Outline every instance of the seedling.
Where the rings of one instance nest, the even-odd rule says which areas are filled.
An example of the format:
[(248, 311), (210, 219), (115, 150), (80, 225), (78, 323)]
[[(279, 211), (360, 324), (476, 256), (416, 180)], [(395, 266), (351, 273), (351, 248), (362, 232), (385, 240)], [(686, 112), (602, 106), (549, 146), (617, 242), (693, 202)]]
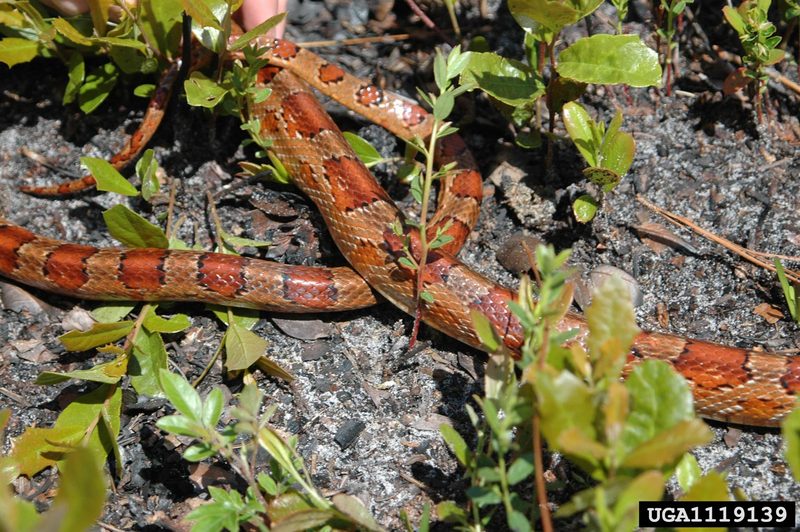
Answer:
[[(601, 187), (603, 192), (609, 192), (618, 184), (621, 178), (629, 169), (632, 163), (635, 150), (635, 141), (631, 135), (620, 130), (622, 123), (622, 113), (618, 110), (606, 129), (605, 123), (594, 121), (580, 104), (573, 102), (565, 104), (562, 113), (565, 126), (570, 137), (578, 150), (590, 166), (582, 171), (590, 181)], [(573, 210), (578, 221), (585, 223), (593, 218), (599, 205), (592, 196), (582, 195), (573, 204)]]
[[(768, 13), (772, 0), (745, 0), (737, 9), (726, 5), (723, 9), (726, 20), (737, 33), (745, 53), (743, 60), (745, 64), (744, 75), (748, 79), (745, 83), (755, 85), (755, 97), (757, 113), (759, 123), (763, 122), (762, 103), (762, 98), (766, 90), (768, 77), (765, 68), (782, 60), (784, 56), (784, 51), (777, 48), (781, 40), (781, 36), (775, 35), (776, 28), (768, 19)], [(735, 76), (736, 72), (730, 75)]]
[(617, 12), (617, 16), (618, 20), (617, 25), (617, 34), (622, 34), (622, 25), (624, 21), (627, 17), (629, 4), (629, 0), (611, 0), (612, 5), (614, 6)]
[(676, 21), (680, 21), (688, 4), (693, 3), (693, 0), (660, 0), (660, 4), (659, 9), (661, 13), (666, 15), (665, 27), (657, 29), (657, 36), (666, 43), (666, 50), (664, 56), (664, 68), (667, 77), (666, 82), (666, 92), (669, 97), (671, 91), (671, 86), (675, 71), (673, 63), (673, 57), (678, 46), (677, 41), (675, 37), (677, 32)]
[(775, 257), (774, 262), (777, 275), (781, 285), (784, 296), (792, 318), (796, 322), (800, 325), (800, 287), (796, 284), (791, 283), (787, 277), (783, 266), (780, 260)]

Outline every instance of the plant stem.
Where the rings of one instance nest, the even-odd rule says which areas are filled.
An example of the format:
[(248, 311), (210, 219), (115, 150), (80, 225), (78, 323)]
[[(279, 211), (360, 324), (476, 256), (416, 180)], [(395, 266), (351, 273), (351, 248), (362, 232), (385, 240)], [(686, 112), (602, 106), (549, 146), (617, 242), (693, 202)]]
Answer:
[(428, 149), (426, 155), (426, 169), (422, 184), (423, 186), (422, 201), (419, 226), (420, 256), (418, 263), (415, 292), (416, 302), (416, 309), (413, 329), (409, 343), (409, 348), (413, 347), (416, 341), (419, 329), (421, 319), (422, 307), (421, 294), (423, 290), (423, 279), (428, 256), (427, 225), (428, 210), (433, 179), (433, 169), (435, 148), (440, 126), (439, 122), (435, 120), (434, 121), (431, 131)]

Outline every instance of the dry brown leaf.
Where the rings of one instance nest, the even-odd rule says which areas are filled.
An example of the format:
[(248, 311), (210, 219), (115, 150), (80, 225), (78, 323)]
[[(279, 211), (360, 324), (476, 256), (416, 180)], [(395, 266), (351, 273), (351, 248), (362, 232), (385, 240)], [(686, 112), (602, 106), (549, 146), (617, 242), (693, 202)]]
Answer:
[(769, 324), (773, 324), (785, 317), (784, 314), (777, 308), (767, 303), (761, 303), (753, 309), (754, 313), (764, 318)]

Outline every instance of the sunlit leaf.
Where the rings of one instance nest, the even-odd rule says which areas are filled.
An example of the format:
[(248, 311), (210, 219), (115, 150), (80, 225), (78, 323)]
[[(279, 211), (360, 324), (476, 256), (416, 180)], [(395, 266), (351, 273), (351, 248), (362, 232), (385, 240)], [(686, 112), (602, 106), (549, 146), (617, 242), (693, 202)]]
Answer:
[(559, 54), (557, 70), (560, 75), (584, 83), (607, 84), (624, 84), (635, 87), (658, 86), (661, 82), (661, 69), (656, 52), (645, 45), (638, 35), (619, 35), (597, 34), (590, 37), (581, 38)]
[(573, 212), (577, 220), (582, 223), (587, 223), (594, 218), (599, 207), (598, 203), (592, 196), (584, 194), (578, 197), (573, 203)]
[(167, 352), (160, 334), (151, 332), (146, 329), (142, 329), (137, 334), (134, 342), (128, 369), (132, 385), (138, 394), (148, 397), (162, 397), (163, 395), (159, 379), (159, 371), (167, 368)]
[(226, 360), (225, 365), (228, 370), (236, 370), (245, 369), (251, 366), (260, 357), (265, 353), (268, 343), (265, 339), (250, 331), (249, 330), (235, 323), (230, 325), (225, 335)]
[(98, 323), (94, 325), (87, 331), (83, 331), (73, 330), (59, 337), (59, 339), (67, 351), (85, 351), (89, 349), (111, 343), (124, 337), (130, 332), (133, 327), (133, 321), (120, 321), (122, 322), (104, 323)]
[(103, 159), (91, 157), (81, 157), (80, 161), (86, 167), (97, 182), (97, 189), (103, 191), (112, 192), (128, 196), (134, 196), (138, 195), (137, 189), (126, 180), (110, 163)]
[(117, 205), (103, 212), (103, 217), (111, 235), (127, 247), (143, 247), (168, 248), (169, 241), (161, 228), (154, 225), (136, 213), (122, 205)]

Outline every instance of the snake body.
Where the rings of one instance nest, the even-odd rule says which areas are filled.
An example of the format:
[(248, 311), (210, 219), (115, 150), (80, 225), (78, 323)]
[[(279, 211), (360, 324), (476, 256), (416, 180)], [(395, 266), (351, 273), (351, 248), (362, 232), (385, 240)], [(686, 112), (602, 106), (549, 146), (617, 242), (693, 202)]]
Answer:
[[(261, 123), (262, 135), (273, 139), (273, 149), (300, 188), (318, 207), (337, 246), (354, 269), (286, 266), (256, 259), (212, 253), (155, 249), (104, 249), (67, 243), (40, 236), (9, 222), (0, 220), (0, 275), (49, 291), (86, 299), (159, 301), (164, 300), (198, 301), (287, 312), (322, 312), (366, 307), (376, 303), (373, 289), (407, 313), (416, 311), (416, 272), (397, 261), (406, 254), (405, 246), (418, 258), (419, 235), (357, 157), (309, 88), (310, 84), (405, 139), (427, 135), (432, 118), (416, 104), (377, 88), (287, 41), (268, 41), (270, 65), (261, 71), (261, 80), (273, 89), (268, 99), (249, 110)], [(481, 347), (469, 313), (475, 309), (485, 314), (511, 352), (518, 353), (523, 340), (522, 327), (507, 305), (517, 295), (468, 268), (454, 257), (476, 222), (481, 195), (481, 180), (474, 160), (461, 139), (454, 135), (444, 139), (436, 156), (440, 164), (455, 163), (455, 168), (443, 181), (428, 237), (440, 229), (453, 238), (450, 243), (430, 253), (423, 272), (424, 289), (433, 296), (433, 302), (421, 302), (420, 317), (431, 326), (473, 347)], [(698, 413), (707, 418), (750, 425), (775, 426), (790, 412), (800, 385), (800, 358), (728, 347), (666, 334), (642, 332), (636, 339), (628, 357), (626, 372), (644, 359), (660, 359), (669, 363), (691, 383)], [(560, 327), (579, 329), (579, 341), (587, 332), (586, 322), (580, 315), (569, 313)], [(394, 224), (402, 228), (400, 236), (389, 228)]]

